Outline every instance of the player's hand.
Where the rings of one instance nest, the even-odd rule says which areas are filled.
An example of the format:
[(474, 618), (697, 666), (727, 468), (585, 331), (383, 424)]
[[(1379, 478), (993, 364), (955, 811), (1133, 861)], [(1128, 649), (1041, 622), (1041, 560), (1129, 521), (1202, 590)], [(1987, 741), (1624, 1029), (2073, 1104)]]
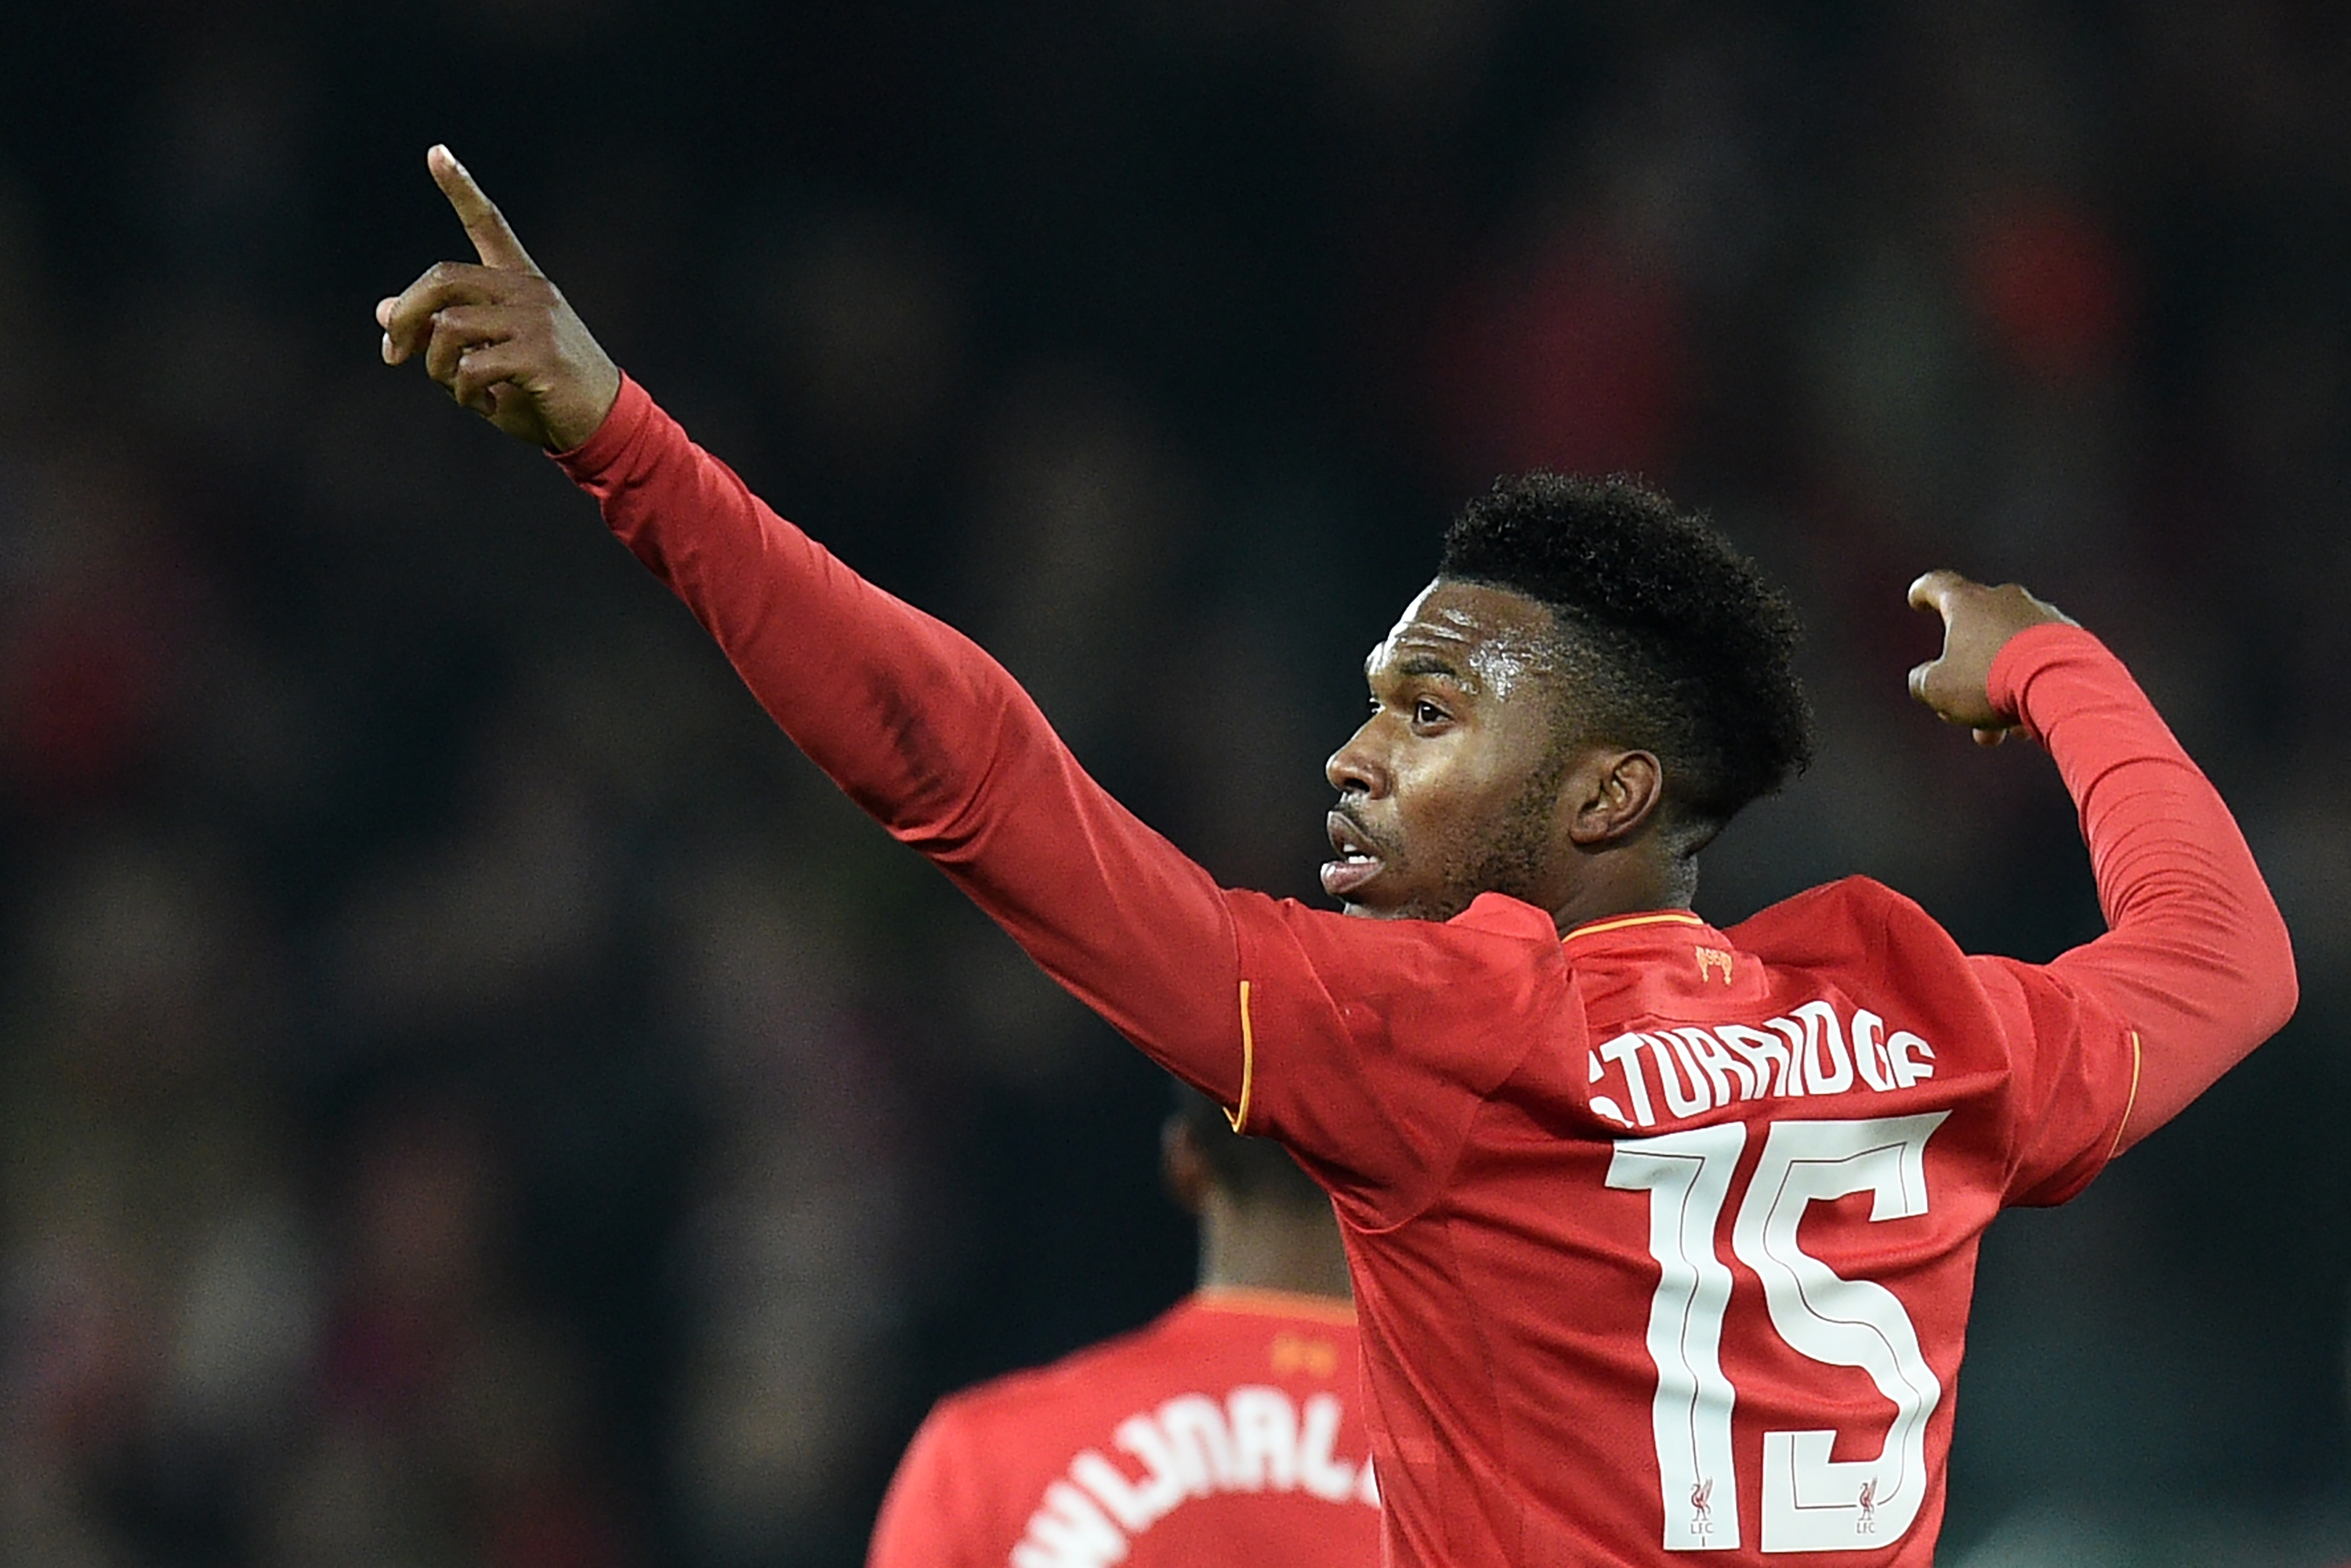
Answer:
[(2076, 624), (2070, 618), (2014, 583), (1990, 588), (1945, 569), (1922, 574), (1909, 588), (1908, 601), (1915, 609), (1935, 611), (1944, 622), (1945, 639), (1941, 655), (1909, 671), (1909, 692), (1947, 722), (1970, 727), (1980, 744), (1998, 745), (2015, 726), (2015, 716), (1993, 707), (1987, 687), (1992, 663), (2011, 637), (2031, 626), (2053, 622)]
[(385, 363), (396, 365), (422, 353), (428, 374), (457, 400), (507, 433), (557, 452), (578, 447), (593, 434), (618, 397), (622, 374), (554, 285), (539, 271), (497, 208), (444, 145), (429, 151), (427, 166), (474, 243), (479, 264), (440, 262), (401, 294), (380, 301), (375, 312)]

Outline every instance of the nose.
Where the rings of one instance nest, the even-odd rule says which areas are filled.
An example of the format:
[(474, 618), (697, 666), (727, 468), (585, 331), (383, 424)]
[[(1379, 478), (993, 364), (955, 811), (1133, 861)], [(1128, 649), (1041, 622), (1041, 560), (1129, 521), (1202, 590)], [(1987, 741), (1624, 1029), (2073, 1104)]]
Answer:
[(1377, 754), (1372, 736), (1373, 725), (1367, 721), (1326, 763), (1326, 779), (1342, 794), (1377, 796), (1384, 794), (1388, 782), (1387, 773)]

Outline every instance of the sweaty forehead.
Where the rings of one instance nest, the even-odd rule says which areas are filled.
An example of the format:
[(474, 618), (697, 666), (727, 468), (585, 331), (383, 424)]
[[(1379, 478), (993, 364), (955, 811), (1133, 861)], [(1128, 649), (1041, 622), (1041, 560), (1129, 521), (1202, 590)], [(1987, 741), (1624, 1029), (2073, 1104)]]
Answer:
[(1365, 660), (1366, 674), (1447, 674), (1468, 686), (1489, 688), (1500, 696), (1548, 663), (1548, 647), (1557, 629), (1552, 613), (1539, 601), (1508, 589), (1440, 579), (1430, 583), (1405, 608), (1400, 619)]

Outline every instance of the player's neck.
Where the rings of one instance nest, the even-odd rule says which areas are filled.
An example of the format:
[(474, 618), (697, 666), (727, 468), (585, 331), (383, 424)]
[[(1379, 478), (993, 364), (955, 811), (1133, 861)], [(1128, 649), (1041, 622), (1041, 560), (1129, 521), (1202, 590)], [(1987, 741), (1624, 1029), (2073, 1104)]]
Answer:
[(1551, 908), (1556, 928), (1562, 935), (1577, 926), (1614, 916), (1665, 909), (1688, 909), (1694, 904), (1698, 868), (1694, 855), (1621, 852), (1586, 862), (1573, 889)]
[(1266, 1290), (1345, 1299), (1353, 1295), (1343, 1244), (1328, 1211), (1287, 1207), (1279, 1203), (1252, 1206), (1237, 1205), (1217, 1196), (1202, 1205), (1199, 1284), (1205, 1288)]

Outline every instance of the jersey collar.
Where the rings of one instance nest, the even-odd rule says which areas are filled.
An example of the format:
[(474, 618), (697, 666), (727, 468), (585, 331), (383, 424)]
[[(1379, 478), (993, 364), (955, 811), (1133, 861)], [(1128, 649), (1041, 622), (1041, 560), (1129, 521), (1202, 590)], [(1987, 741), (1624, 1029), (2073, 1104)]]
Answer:
[(1711, 932), (1712, 927), (1692, 911), (1673, 909), (1621, 914), (1604, 917), (1577, 925), (1565, 934), (1562, 940), (1570, 944), (1618, 932), (1642, 930), (1657, 927), (1677, 927)]
[(1356, 1322), (1353, 1302), (1341, 1298), (1260, 1287), (1209, 1285), (1196, 1288), (1190, 1300), (1192, 1305), (1206, 1310), (1257, 1315), (1310, 1319), (1343, 1326)]
[(1479, 894), (1467, 909), (1448, 923), (1497, 935), (1547, 941), (1557, 940), (1575, 949), (1604, 944), (1611, 948), (1657, 937), (1687, 939), (1697, 935), (1720, 936), (1708, 923), (1689, 909), (1667, 909), (1618, 913), (1581, 924), (1561, 936), (1549, 912), (1510, 895), (1490, 892)]

